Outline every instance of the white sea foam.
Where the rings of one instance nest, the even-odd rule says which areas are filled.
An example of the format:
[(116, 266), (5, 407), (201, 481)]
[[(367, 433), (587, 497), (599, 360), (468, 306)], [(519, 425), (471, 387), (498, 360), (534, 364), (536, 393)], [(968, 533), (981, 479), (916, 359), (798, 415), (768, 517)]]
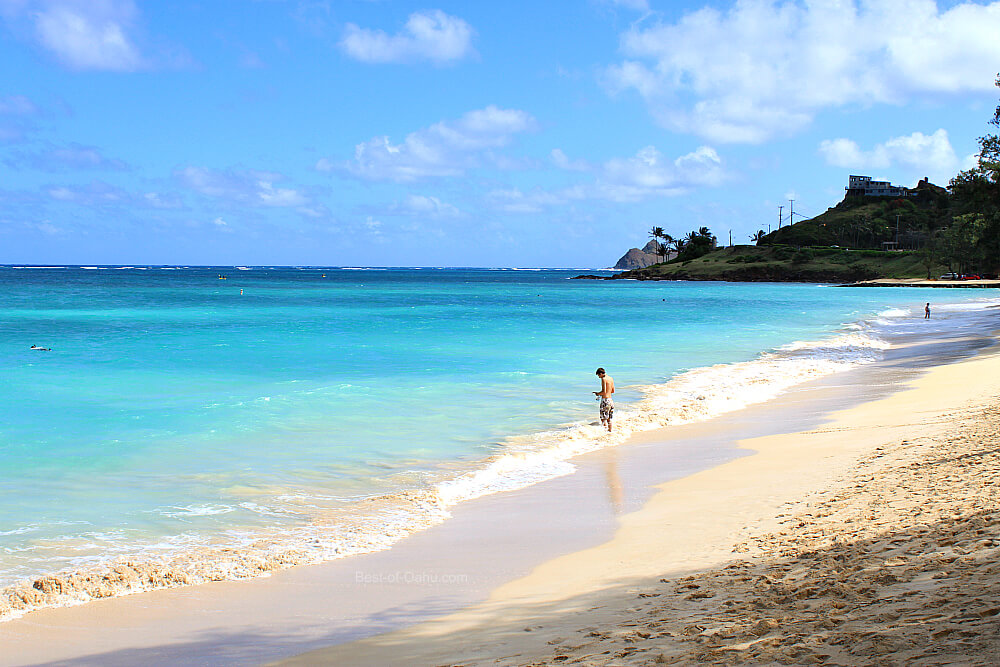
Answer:
[(896, 308), (889, 308), (882, 311), (877, 315), (881, 318), (892, 318), (905, 317), (911, 315), (911, 311), (906, 309)]
[(939, 311), (952, 312), (960, 312), (979, 311), (997, 307), (1000, 303), (996, 298), (990, 298), (986, 297), (973, 301), (961, 303), (951, 303), (936, 305), (932, 304), (932, 308)]
[(170, 518), (186, 518), (230, 513), (236, 510), (232, 506), (222, 505), (190, 505), (186, 506), (173, 506), (157, 511), (160, 515)]
[(564, 428), (511, 439), (505, 443), (505, 451), (488, 462), (483, 468), (437, 484), (436, 493), (446, 507), (488, 494), (520, 488), (572, 472), (574, 467), (568, 460), (581, 454), (622, 443), (635, 433), (704, 420), (772, 399), (795, 385), (878, 360), (891, 344), (872, 335), (852, 332), (817, 341), (801, 341), (789, 344), (750, 361), (699, 368), (678, 374), (663, 384), (637, 387), (644, 396), (634, 407), (615, 410), (615, 432), (608, 433), (597, 423), (579, 423)]

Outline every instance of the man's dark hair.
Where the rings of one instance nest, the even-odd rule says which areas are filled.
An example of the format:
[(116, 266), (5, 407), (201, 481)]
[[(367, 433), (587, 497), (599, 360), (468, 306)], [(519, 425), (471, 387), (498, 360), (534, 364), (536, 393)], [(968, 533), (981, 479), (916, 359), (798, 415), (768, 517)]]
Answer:
[(603, 375), (606, 373), (604, 368), (599, 368), (596, 370), (596, 374), (599, 375)]

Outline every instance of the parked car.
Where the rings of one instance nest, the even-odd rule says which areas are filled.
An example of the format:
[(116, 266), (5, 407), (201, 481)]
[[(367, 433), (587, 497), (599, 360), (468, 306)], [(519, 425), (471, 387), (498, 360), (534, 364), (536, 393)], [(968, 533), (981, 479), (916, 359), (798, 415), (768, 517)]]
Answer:
[(970, 274), (968, 275), (964, 275), (963, 274), (962, 279), (967, 280), (980, 280), (983, 278), (979, 275), (975, 274)]
[(957, 273), (952, 272), (950, 273), (946, 273), (940, 276), (938, 280), (956, 280), (960, 278)]

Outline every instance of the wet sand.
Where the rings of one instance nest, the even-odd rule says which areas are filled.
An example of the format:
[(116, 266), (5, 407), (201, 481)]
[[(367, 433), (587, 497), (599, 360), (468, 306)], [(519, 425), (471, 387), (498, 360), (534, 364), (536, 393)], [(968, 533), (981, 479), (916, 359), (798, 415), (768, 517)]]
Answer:
[(793, 433), (744, 440), (739, 444), (757, 453), (659, 486), (657, 494), (639, 510), (624, 516), (612, 541), (544, 562), (528, 576), (499, 587), (487, 601), (451, 615), (388, 634), (303, 655), (281, 664), (409, 665), (898, 664), (1000, 664), (1000, 560), (1000, 356), (988, 352), (966, 361), (932, 368), (901, 391), (837, 412), (823, 425)]

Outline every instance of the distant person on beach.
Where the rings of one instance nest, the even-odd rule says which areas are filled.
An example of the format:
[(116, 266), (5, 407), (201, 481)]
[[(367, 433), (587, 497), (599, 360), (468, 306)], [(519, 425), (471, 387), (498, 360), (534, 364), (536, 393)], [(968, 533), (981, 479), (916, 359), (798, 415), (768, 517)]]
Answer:
[(930, 319), (930, 309), (929, 302), (925, 304), (924, 314), (924, 319)]
[(601, 390), (593, 393), (600, 398), (600, 417), (602, 425), (606, 426), (608, 432), (612, 432), (612, 423), (614, 408), (614, 403), (611, 395), (616, 392), (613, 378), (607, 375), (604, 368), (598, 368), (596, 374), (601, 380)]

